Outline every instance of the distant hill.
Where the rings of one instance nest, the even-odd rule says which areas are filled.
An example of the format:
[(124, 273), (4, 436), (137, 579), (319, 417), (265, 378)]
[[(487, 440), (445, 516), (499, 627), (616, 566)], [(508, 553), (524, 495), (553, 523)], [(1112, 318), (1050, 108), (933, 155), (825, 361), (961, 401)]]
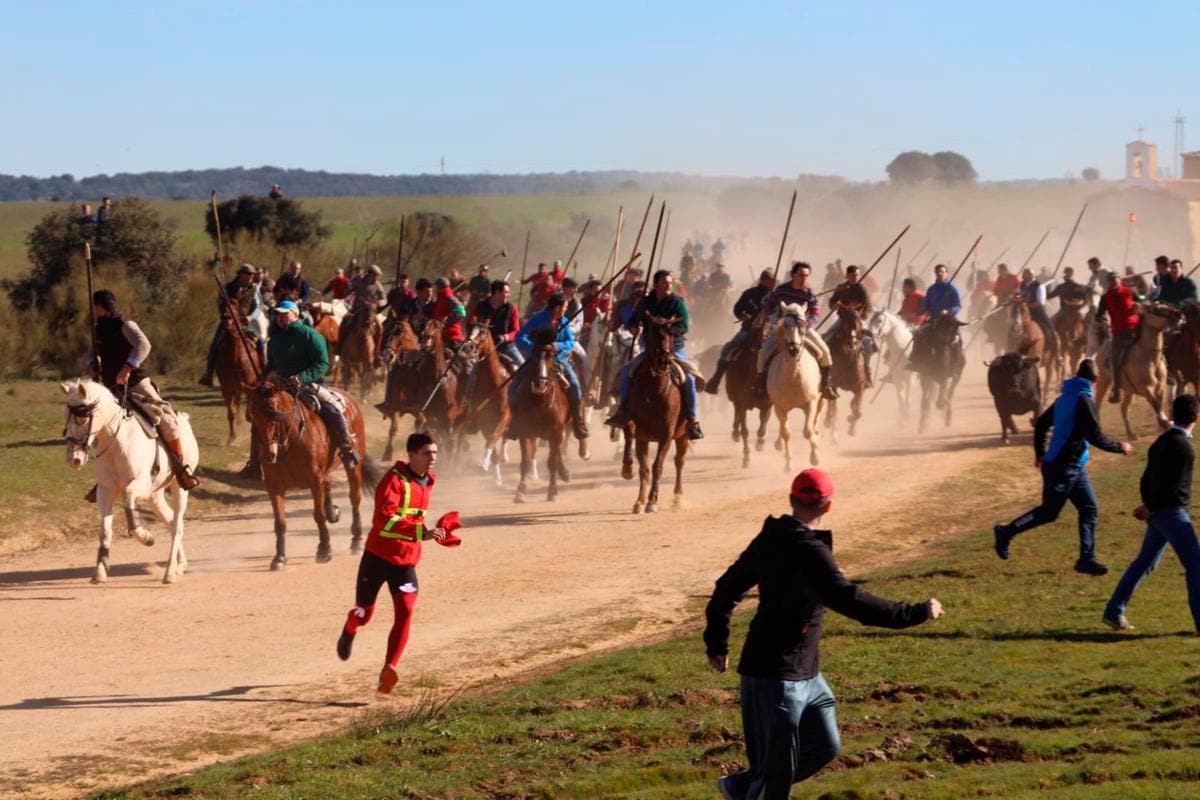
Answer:
[[(0, 175), (0, 200), (97, 200), (102, 196), (136, 196), (147, 199), (206, 199), (214, 188), (223, 198), (245, 194), (266, 194), (273, 184), (280, 184), (287, 196), (298, 197), (517, 194), (606, 192), (650, 188), (717, 192), (732, 186), (760, 182), (764, 184), (779, 180), (700, 176), (680, 173), (652, 173), (622, 170), (500, 175), (403, 175), (387, 176), (292, 169), (264, 166), (257, 167), (98, 175), (77, 179), (68, 174), (46, 178)], [(803, 176), (828, 190), (842, 183), (842, 179), (834, 176)]]

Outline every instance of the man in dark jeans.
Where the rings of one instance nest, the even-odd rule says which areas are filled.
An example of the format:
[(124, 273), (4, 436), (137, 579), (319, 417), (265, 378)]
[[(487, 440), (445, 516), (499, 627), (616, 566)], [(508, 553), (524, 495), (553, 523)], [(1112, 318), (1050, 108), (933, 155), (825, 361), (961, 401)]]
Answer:
[(834, 696), (819, 670), (818, 650), (826, 607), (866, 624), (899, 629), (916, 625), (943, 614), (938, 599), (915, 604), (891, 602), (865, 592), (845, 578), (832, 557), (831, 531), (816, 529), (832, 504), (833, 482), (822, 470), (808, 469), (796, 476), (790, 491), (791, 515), (766, 518), (761, 532), (719, 579), (706, 611), (707, 622), (704, 637), (709, 663), (718, 673), (726, 671), (730, 618), (735, 605), (757, 584), (760, 598), (738, 665), (743, 724), (749, 768), (718, 780), (718, 789), (727, 800), (787, 800), (792, 785), (812, 776), (836, 756), (841, 746), (836, 723)]
[(1159, 436), (1148, 452), (1148, 461), (1140, 482), (1142, 505), (1133, 511), (1133, 516), (1147, 523), (1141, 550), (1120, 580), (1104, 611), (1103, 621), (1115, 630), (1133, 629), (1124, 614), (1136, 588), (1157, 566), (1167, 545), (1171, 544), (1184, 568), (1190, 609), (1196, 629), (1200, 633), (1200, 545), (1190, 519), (1189, 512), (1194, 456), (1192, 432), (1200, 412), (1200, 403), (1195, 396), (1185, 394), (1175, 398), (1173, 405), (1173, 426)]
[[(1035, 464), (1043, 473), (1042, 504), (1009, 523), (994, 525), (994, 549), (1000, 559), (1009, 559), (1009, 543), (1018, 533), (1055, 521), (1068, 499), (1076, 508), (1079, 515), (1080, 556), (1073, 569), (1079, 572), (1092, 575), (1105, 575), (1109, 568), (1095, 559), (1095, 527), (1098, 517), (1098, 505), (1085, 468), (1089, 456), (1088, 447), (1091, 443), (1105, 451), (1129, 455), (1133, 445), (1108, 438), (1101, 430), (1093, 395), (1096, 370), (1092, 359), (1082, 359), (1075, 377), (1064, 381), (1061, 394), (1037, 419), (1034, 436)], [(1046, 434), (1052, 427), (1053, 433), (1047, 450)]]

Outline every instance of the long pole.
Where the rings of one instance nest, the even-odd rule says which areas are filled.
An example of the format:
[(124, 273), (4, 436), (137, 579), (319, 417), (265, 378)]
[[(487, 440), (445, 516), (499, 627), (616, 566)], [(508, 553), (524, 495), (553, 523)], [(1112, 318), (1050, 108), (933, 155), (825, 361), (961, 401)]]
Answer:
[(215, 188), (211, 192), (210, 198), (216, 234), (218, 250), (221, 256), (223, 263), (228, 261), (228, 254), (224, 246), (222, 233), (218, 210), (217, 195)]
[(890, 311), (890, 304), (894, 294), (895, 285), (897, 280), (899, 268), (901, 261), (902, 248), (897, 248), (897, 254), (889, 290), (884, 307), (884, 311)]
[[(662, 201), (654, 238), (652, 246), (651, 255), (648, 264), (652, 266), (654, 263), (664, 219), (665, 211), (665, 201)], [(646, 286), (639, 305), (644, 306), (645, 301), (652, 290), (652, 271), (648, 269), (647, 279), (645, 282)], [(629, 350), (627, 354), (626, 363), (632, 360), (635, 342), (631, 342)], [(630, 321), (635, 327), (640, 326), (640, 320), (634, 319)], [(634, 309), (634, 315), (637, 311), (637, 305)]]
[[(866, 271), (865, 270), (859, 278), (860, 282), (866, 278), (907, 232), (911, 228), (911, 224), (905, 226), (902, 230), (879, 255)], [(826, 315), (818, 324), (814, 330), (818, 330), (831, 318), (835, 310), (831, 307), (829, 311)]]
[(1018, 275), (1029, 265), (1037, 251), (1048, 236), (1050, 231), (1048, 229), (1039, 240), (1024, 262), (1021, 267), (1017, 272)]
[(790, 227), (798, 194), (798, 190), (794, 190), (790, 202), (789, 209), (781, 242), (773, 275), (773, 285), (777, 285), (780, 268), (786, 243), (789, 233)]
[(1128, 217), (1127, 229), (1127, 233), (1125, 241), (1123, 256), (1119, 266), (1124, 267), (1128, 262), (1128, 254), (1135, 217), (1134, 213), (1130, 213)]
[(1085, 201), (1073, 227), (1066, 243), (1060, 255), (1054, 271), (1051, 276), (1051, 282), (1056, 278), (1075, 235), (1088, 206)]
[(573, 261), (585, 234), (590, 224), (590, 217), (585, 222), (585, 224), (570, 255), (565, 263), (565, 268), (570, 268), (572, 271), (572, 278), (577, 274), (573, 265)]
[(1190, 277), (1193, 274), (1198, 270), (1200, 270), (1200, 263), (1197, 263), (1187, 274), (1186, 272), (1186, 277)]
[(929, 240), (925, 240), (915, 253), (908, 259), (908, 265), (912, 265), (915, 260), (924, 250), (929, 244)]
[(662, 243), (662, 247), (659, 253), (658, 260), (658, 269), (662, 269), (662, 263), (665, 256), (667, 239), (671, 218), (671, 212), (669, 209), (667, 212), (666, 221), (663, 230)]
[(967, 252), (958, 266), (947, 282), (952, 283), (977, 247), (982, 238), (983, 234), (980, 234)]
[(395, 286), (399, 285), (402, 267), (402, 252), (404, 239), (405, 216), (402, 212), (400, 219), (399, 238), (397, 252), (395, 272)]
[(623, 206), (619, 206), (618, 219), (614, 241), (600, 278), (602, 282), (606, 279), (610, 265), (615, 269), (619, 246), (621, 230), (623, 225)]
[(529, 251), (530, 241), (530, 232), (527, 228), (521, 272), (521, 281), (519, 285), (517, 307), (521, 308), (526, 275), (527, 259)]
[[(653, 193), (648, 202), (640, 225), (635, 240), (629, 261), (623, 271), (625, 276), (617, 290), (611, 293), (611, 308), (605, 330), (605, 345), (616, 329), (618, 320), (616, 311), (618, 304), (624, 297), (629, 281), (629, 277), (632, 273), (632, 264), (636, 261), (635, 257), (652, 208), (655, 197)], [(602, 348), (599, 367), (592, 371), (592, 381), (599, 375), (600, 385), (600, 396), (603, 397), (608, 388), (605, 383), (607, 373), (608, 347)], [(610, 286), (615, 281), (616, 274), (609, 281)], [(595, 297), (599, 298), (602, 292), (598, 292)]]
[(93, 281), (93, 268), (91, 247), (89, 242), (85, 240), (84, 245), (87, 285), (87, 302), (90, 314), (90, 321), (91, 325), (89, 338), (97, 376), (102, 375), (101, 366), (101, 358), (96, 340), (96, 326), (95, 305), (93, 299), (94, 294)]
[(213, 277), (217, 284), (219, 294), (225, 307), (234, 317), (239, 339), (242, 344), (249, 363), (253, 368), (257, 360), (246, 338), (246, 333), (242, 324), (237, 310), (226, 293), (224, 286), (214, 271)]
[(996, 266), (999, 261), (1000, 261), (1010, 248), (1006, 246), (1000, 253), (989, 265), (988, 269), (990, 274), (990, 270)]

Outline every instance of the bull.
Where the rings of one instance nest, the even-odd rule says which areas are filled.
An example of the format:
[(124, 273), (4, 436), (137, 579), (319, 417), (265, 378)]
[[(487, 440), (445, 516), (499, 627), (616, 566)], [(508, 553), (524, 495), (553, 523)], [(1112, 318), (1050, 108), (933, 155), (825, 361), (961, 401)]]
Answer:
[(1032, 413), (1031, 424), (1035, 422), (1042, 409), (1040, 378), (1037, 367), (1040, 356), (1025, 356), (1018, 353), (1006, 353), (985, 364), (988, 369), (987, 381), (1001, 422), (1003, 444), (1009, 444), (1009, 433), (1017, 434), (1017, 428), (1013, 420), (1013, 416), (1028, 412)]

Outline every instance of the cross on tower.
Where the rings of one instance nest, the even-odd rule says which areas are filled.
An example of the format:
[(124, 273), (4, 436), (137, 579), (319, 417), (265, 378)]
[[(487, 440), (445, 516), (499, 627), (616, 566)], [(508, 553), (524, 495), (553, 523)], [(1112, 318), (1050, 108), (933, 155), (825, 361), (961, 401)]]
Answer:
[(1138, 139), (1139, 141), (1143, 139), (1144, 130), (1143, 126), (1139, 125), (1138, 130)]

